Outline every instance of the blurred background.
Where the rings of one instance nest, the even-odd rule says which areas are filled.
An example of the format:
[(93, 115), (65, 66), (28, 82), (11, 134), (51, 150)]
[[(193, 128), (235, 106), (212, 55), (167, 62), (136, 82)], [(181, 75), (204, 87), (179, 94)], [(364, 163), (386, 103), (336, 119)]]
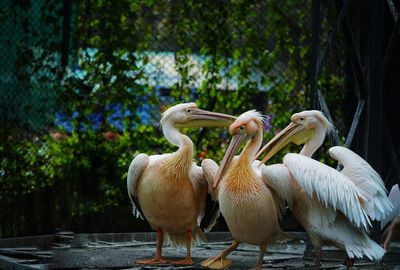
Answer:
[[(162, 136), (159, 125), (160, 115), (165, 109), (177, 103), (194, 101), (200, 108), (237, 115), (251, 109), (257, 109), (267, 116), (265, 141), (287, 125), (292, 113), (307, 109), (321, 109), (331, 117), (337, 129), (337, 136), (327, 142), (317, 158), (336, 166), (325, 154), (328, 147), (334, 144), (347, 145), (369, 161), (389, 187), (399, 180), (399, 140), (397, 104), (395, 94), (399, 87), (400, 64), (398, 2), (386, 1), (277, 1), (267, 0), (263, 1), (127, 0), (112, 1), (94, 0), (81, 1), (67, 0), (0, 0), (0, 238), (52, 233), (58, 230), (70, 230), (78, 233), (147, 231), (151, 228), (144, 222), (133, 217), (126, 189), (126, 174), (131, 160), (139, 153), (155, 154), (176, 151)], [(195, 159), (198, 163), (204, 158), (211, 158), (219, 162), (223, 157), (229, 138), (226, 129), (203, 129), (185, 130), (195, 143)], [(286, 229), (298, 230), (295, 224), (286, 224)], [(226, 230), (222, 219), (216, 230)], [(271, 162), (280, 162), (280, 155)]]

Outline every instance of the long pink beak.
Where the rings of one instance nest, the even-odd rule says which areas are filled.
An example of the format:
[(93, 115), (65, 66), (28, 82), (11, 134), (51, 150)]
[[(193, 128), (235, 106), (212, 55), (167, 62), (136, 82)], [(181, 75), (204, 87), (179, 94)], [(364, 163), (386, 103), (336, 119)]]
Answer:
[(297, 123), (291, 122), (290, 124), (281, 131), (257, 152), (255, 159), (258, 159), (264, 151), (270, 147), (272, 148), (270, 150), (262, 160), (260, 164), (264, 164), (266, 162), (273, 156), (281, 149), (289, 143), (288, 138), (290, 138), (293, 134), (297, 132), (298, 130), (299, 125)]
[(243, 142), (247, 139), (247, 134), (245, 133), (238, 133), (232, 137), (232, 139), (225, 154), (214, 180), (213, 189), (216, 189), (220, 182), (227, 169), (228, 169), (230, 164), (233, 159), (238, 148), (241, 144)]

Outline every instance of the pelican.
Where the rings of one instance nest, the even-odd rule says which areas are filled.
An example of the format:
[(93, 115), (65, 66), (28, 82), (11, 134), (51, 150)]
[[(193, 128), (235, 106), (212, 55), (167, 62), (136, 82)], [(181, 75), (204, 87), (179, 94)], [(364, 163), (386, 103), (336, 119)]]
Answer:
[[(161, 264), (165, 263), (182, 264), (192, 264), (190, 248), (192, 242), (202, 240), (204, 235), (199, 225), (207, 231), (214, 225), (219, 212), (218, 208), (214, 207), (212, 213), (205, 213), (206, 205), (206, 196), (210, 188), (202, 170), (207, 170), (206, 166), (202, 168), (193, 163), (193, 144), (189, 137), (179, 132), (177, 128), (190, 127), (221, 126), (227, 126), (234, 121), (235, 117), (228, 115), (211, 112), (199, 109), (195, 103), (177, 104), (165, 111), (162, 115), (161, 123), (163, 134), (170, 143), (178, 147), (177, 152), (158, 155), (149, 155), (142, 153), (134, 158), (129, 167), (127, 181), (128, 194), (133, 206), (133, 214), (137, 217), (145, 218), (156, 232), (157, 238), (156, 256), (152, 259), (137, 260), (139, 264)], [(172, 244), (186, 245), (187, 250), (185, 259), (177, 261), (169, 261), (162, 258), (162, 248), (165, 234)], [(202, 221), (203, 216), (207, 219)]]
[[(275, 192), (269, 188), (261, 177), (260, 171), (253, 162), (255, 154), (262, 144), (263, 132), (263, 118), (260, 113), (253, 110), (244, 113), (237, 118), (235, 122), (231, 124), (229, 131), (232, 136), (232, 139), (226, 153), (216, 174), (213, 185), (219, 204), (221, 212), (225, 219), (234, 240), (231, 246), (224, 250), (218, 255), (203, 262), (201, 266), (217, 269), (222, 269), (232, 264), (232, 261), (225, 257), (237, 248), (240, 242), (244, 242), (259, 246), (260, 250), (259, 257), (256, 266), (257, 269), (262, 269), (263, 259), (267, 245), (276, 241), (286, 239), (286, 236), (279, 226), (278, 219), (280, 215), (280, 211), (283, 201), (280, 201)], [(234, 157), (236, 151), (240, 144), (245, 141), (249, 141), (238, 156)], [(218, 167), (215, 163), (214, 167)]]
[(399, 184), (394, 184), (396, 185), (393, 185), (389, 194), (388, 198), (392, 203), (394, 207), (394, 211), (391, 212), (391, 214), (381, 221), (381, 229), (384, 229), (388, 223), (390, 223), (387, 227), (382, 235), (384, 237), (383, 246), (386, 250), (388, 250), (393, 234), (399, 234), (400, 230), (400, 191)]
[(355, 257), (367, 257), (371, 260), (380, 260), (385, 252), (383, 248), (369, 238), (367, 232), (372, 220), (380, 220), (388, 215), (392, 209), (392, 205), (387, 198), (385, 186), (378, 173), (363, 159), (352, 151), (344, 147), (336, 146), (329, 149), (330, 156), (341, 163), (345, 168), (340, 172), (311, 158), (314, 153), (322, 144), (326, 134), (333, 131), (333, 126), (320, 111), (312, 110), (294, 114), (291, 118), (291, 123), (271, 140), (257, 153), (256, 157), (260, 156), (267, 148), (272, 147), (261, 161), (262, 165), (291, 141), (299, 145), (304, 144), (300, 154), (289, 153), (284, 156), (283, 163), (262, 167), (262, 174), (271, 186), (277, 190), (281, 198), (285, 199), (291, 208), (294, 215), (307, 232), (315, 249), (316, 259), (316, 269), (320, 269), (320, 261), (322, 254), (322, 246), (333, 245), (347, 252), (347, 257), (344, 265), (348, 268), (353, 265)]

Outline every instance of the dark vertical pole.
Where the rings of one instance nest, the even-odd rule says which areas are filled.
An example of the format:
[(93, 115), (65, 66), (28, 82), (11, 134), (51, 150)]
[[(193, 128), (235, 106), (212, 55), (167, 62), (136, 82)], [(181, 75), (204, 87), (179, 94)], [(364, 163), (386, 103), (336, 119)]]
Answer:
[(71, 12), (72, 0), (64, 0), (63, 21), (62, 37), (61, 58), (61, 65), (62, 67), (66, 67), (68, 65), (69, 47), (70, 32), (71, 24), (71, 17), (72, 13)]
[(365, 56), (368, 62), (368, 73), (370, 89), (368, 94), (367, 107), (365, 153), (365, 156), (368, 162), (380, 173), (382, 173), (382, 157), (383, 135), (383, 126), (384, 118), (382, 105), (383, 89), (383, 77), (384, 39), (383, 32), (384, 1), (369, 0), (370, 9), (368, 13), (370, 18), (368, 28), (369, 39), (368, 48), (369, 53)]
[[(309, 76), (310, 84), (310, 109), (319, 109), (318, 94), (317, 90), (318, 72), (318, 66), (319, 44), (319, 36), (321, 28), (321, 4), (320, 0), (312, 0), (312, 18), (311, 22), (312, 26), (311, 51), (310, 68), (310, 78)], [(306, 243), (306, 247), (303, 254), (303, 258), (310, 258), (314, 257), (313, 249), (314, 249), (312, 244), (309, 238), (307, 236)]]
[[(368, 3), (362, 2), (361, 6), (367, 3), (368, 8), (367, 13), (363, 15), (367, 17), (368, 24), (365, 25), (364, 33), (368, 33), (368, 40), (366, 53), (364, 56), (367, 62), (367, 67), (369, 72), (367, 72), (370, 88), (367, 99), (367, 108), (364, 150), (366, 159), (375, 170), (381, 175), (383, 175), (383, 160), (383, 147), (384, 117), (382, 104), (383, 96), (383, 70), (384, 48), (384, 26), (383, 22), (384, 14), (384, 1), (369, 0)], [(378, 239), (380, 234), (379, 227), (376, 223), (372, 232), (371, 232), (374, 239)]]
[(386, 52), (384, 57), (383, 66), (383, 72), (385, 76), (389, 64), (392, 58), (394, 51), (396, 47), (396, 42), (400, 33), (399, 31), (400, 27), (400, 19), (397, 19), (397, 20), (394, 27), (389, 41), (387, 47)]
[(317, 72), (319, 45), (319, 36), (321, 28), (321, 4), (320, 0), (312, 0), (312, 27), (311, 50), (310, 73), (310, 109), (318, 109), (318, 104), (317, 83), (317, 76), (318, 76)]

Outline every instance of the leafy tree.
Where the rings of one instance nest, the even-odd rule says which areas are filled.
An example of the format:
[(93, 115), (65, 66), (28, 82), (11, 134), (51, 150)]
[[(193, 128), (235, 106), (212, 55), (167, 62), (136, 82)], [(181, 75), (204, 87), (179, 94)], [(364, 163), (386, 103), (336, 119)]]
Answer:
[[(40, 32), (39, 37), (31, 40), (40, 53), (31, 52), (32, 45), (26, 40), (21, 42), (20, 67), (17, 74), (23, 74), (27, 81), (39, 82), (46, 86), (40, 90), (51, 90), (51, 109), (44, 107), (42, 122), (36, 129), (28, 126), (22, 137), (18, 119), (3, 133), (0, 147), (2, 159), (0, 175), (2, 210), (18, 201), (18, 209), (24, 209), (33, 198), (38, 204), (33, 210), (20, 210), (14, 213), (0, 211), (1, 215), (12, 215), (0, 224), (3, 236), (43, 232), (54, 228), (100, 230), (102, 226), (93, 221), (93, 215), (103, 213), (111, 207), (129, 206), (126, 190), (126, 173), (132, 158), (141, 151), (150, 154), (176, 151), (163, 136), (158, 124), (161, 112), (166, 108), (180, 102), (194, 101), (202, 108), (236, 115), (251, 109), (259, 109), (271, 119), (264, 139), (272, 138), (274, 132), (286, 126), (292, 113), (308, 108), (310, 57), (310, 5), (297, 1), (245, 1), (241, 0), (223, 1), (134, 1), (130, 0), (112, 1), (90, 0), (74, 3), (69, 64), (65, 69), (53, 64), (60, 62), (60, 44), (55, 42), (45, 43), (49, 36), (61, 35), (60, 6), (54, 1), (43, 10), (42, 22), (46, 24), (49, 31)], [(222, 159), (229, 137), (225, 129), (205, 128), (200, 130), (184, 130), (195, 142), (195, 161), (207, 157), (218, 161)], [(319, 85), (330, 105), (342, 99), (339, 90), (343, 84), (343, 57), (333, 47), (328, 61), (319, 79)], [(327, 8), (324, 12), (323, 30), (330, 30), (335, 14)], [(32, 6), (17, 5), (10, 7), (14, 12), (29, 12)], [(164, 69), (175, 75), (165, 81)], [(334, 107), (333, 115), (341, 116), (340, 107)], [(133, 225), (133, 219), (127, 210), (125, 217)], [(322, 35), (322, 41), (328, 40), (329, 35)], [(339, 121), (338, 129), (343, 129), (343, 123)], [(34, 219), (36, 227), (29, 227)], [(280, 155), (272, 161), (282, 160)]]

